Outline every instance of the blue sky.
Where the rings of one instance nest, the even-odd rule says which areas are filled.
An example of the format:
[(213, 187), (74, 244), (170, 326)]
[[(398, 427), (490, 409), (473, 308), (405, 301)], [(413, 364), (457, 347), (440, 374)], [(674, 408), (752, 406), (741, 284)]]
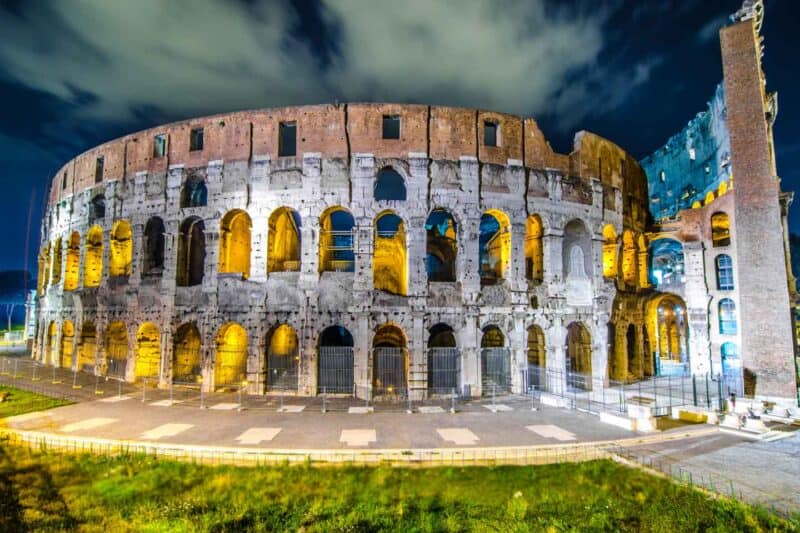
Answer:
[[(584, 128), (609, 138), (641, 158), (661, 145), (705, 107), (722, 75), (717, 31), (741, 1), (633, 1), (461, 0), (457, 1), (311, 0), (298, 1), (216, 0), (59, 0), (55, 2), (0, 0), (0, 180), (4, 191), (0, 203), (11, 231), (0, 254), (0, 269), (34, 267), (44, 193), (51, 174), (69, 158), (105, 140), (168, 121), (247, 108), (339, 101), (397, 101), (485, 108), (535, 117), (557, 151), (569, 152), (575, 132)], [(800, 180), (800, 75), (796, 66), (796, 50), (800, 49), (800, 4), (790, 0), (766, 0), (765, 29), (768, 90), (780, 92), (780, 110), (775, 132), (779, 171), (784, 189), (795, 190)], [(34, 206), (27, 257), (25, 252), (28, 205)], [(800, 234), (800, 213), (793, 208), (790, 226)]]

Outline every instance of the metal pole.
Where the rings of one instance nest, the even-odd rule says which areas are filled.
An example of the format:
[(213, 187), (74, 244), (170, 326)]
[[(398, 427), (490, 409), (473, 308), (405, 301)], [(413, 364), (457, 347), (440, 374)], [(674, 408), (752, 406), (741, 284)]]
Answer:
[(121, 397), (122, 395), (122, 381), (120, 380), (118, 380), (118, 397)]
[(698, 406), (697, 392), (696, 377), (693, 373), (692, 378), (692, 384), (693, 404), (694, 406)]
[(711, 406), (710, 396), (709, 383), (709, 375), (710, 374), (706, 373), (705, 378), (707, 407), (708, 408), (712, 407)]
[(242, 390), (244, 387), (244, 385), (240, 385), (238, 389), (238, 406), (237, 410), (240, 411), (242, 410)]
[(13, 378), (16, 379), (18, 378), (18, 366), (19, 360), (15, 360), (14, 363), (14, 374)]
[(723, 392), (722, 379), (722, 375), (721, 373), (718, 377), (718, 400), (719, 410), (722, 411), (723, 409), (723, 397), (722, 390)]
[(205, 408), (204, 399), (204, 389), (201, 382), (200, 387), (200, 408), (203, 409)]
[(82, 387), (78, 385), (77, 384), (77, 371), (73, 370), (73, 380), (72, 389), (79, 389)]
[(34, 382), (38, 381), (38, 379), (36, 376), (37, 365), (35, 361), (34, 360), (32, 367), (32, 374), (31, 381)]
[(411, 414), (413, 411), (412, 406), (411, 391), (410, 387), (407, 387), (407, 396), (408, 404), (407, 413)]
[(96, 395), (102, 394), (103, 392), (99, 390), (99, 375), (97, 374), (94, 376), (96, 377), (95, 384), (95, 391), (94, 391)]
[(455, 388), (452, 388), (451, 395), (451, 407), (450, 411), (451, 413), (455, 413), (455, 396), (456, 398)]
[(174, 383), (170, 382), (169, 389), (169, 399), (170, 407), (173, 403), (173, 384)]
[(672, 405), (672, 393), (671, 380), (671, 376), (668, 376), (668, 380), (669, 400), (669, 404), (668, 409), (670, 409), (671, 411)]
[(144, 403), (146, 400), (146, 393), (147, 381), (147, 377), (143, 378), (143, 382), (142, 393), (143, 391), (142, 398), (142, 402)]
[(322, 401), (323, 403), (322, 408), (322, 412), (325, 413), (326, 413), (326, 387), (323, 387), (322, 396)]

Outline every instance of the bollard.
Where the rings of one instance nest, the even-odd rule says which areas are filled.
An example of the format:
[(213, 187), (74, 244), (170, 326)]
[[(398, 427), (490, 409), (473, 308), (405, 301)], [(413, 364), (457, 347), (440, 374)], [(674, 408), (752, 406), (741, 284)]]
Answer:
[(496, 386), (493, 382), (492, 387), (492, 405), (494, 408), (496, 401), (496, 397), (495, 399), (496, 393)]
[(709, 408), (710, 410), (711, 404), (709, 386), (709, 376), (707, 373), (705, 376), (706, 393), (706, 397), (707, 403), (706, 401), (707, 408)]
[(322, 413), (326, 413), (326, 387), (323, 386), (322, 395)]
[(531, 387), (531, 411), (536, 411), (537, 409), (535, 406), (535, 385)]
[(413, 411), (412, 406), (411, 391), (410, 387), (407, 387), (407, 394), (408, 404), (407, 413), (411, 414)]
[(118, 380), (118, 397), (122, 397), (122, 381), (120, 380)]
[(722, 374), (720, 374), (718, 378), (718, 397), (719, 411), (723, 411), (724, 406), (724, 402), (722, 393), (723, 389), (722, 382)]
[(96, 380), (95, 381), (95, 388), (94, 392), (96, 395), (100, 395), (104, 393), (104, 391), (100, 390), (99, 387), (99, 376), (97, 373), (95, 376)]
[(450, 411), (451, 413), (455, 413), (455, 403), (456, 395), (455, 388), (452, 388), (451, 393), (451, 406)]
[(142, 402), (143, 404), (146, 400), (146, 394), (147, 378), (143, 378), (142, 397)]
[(693, 404), (694, 406), (698, 406), (697, 392), (696, 377), (693, 373), (692, 378), (692, 384)]
[(77, 371), (75, 370), (73, 370), (73, 380), (72, 389), (80, 389), (83, 387), (79, 385), (77, 385)]
[(205, 408), (204, 399), (204, 390), (202, 385), (201, 383), (200, 390), (200, 408), (203, 409)]
[(35, 361), (34, 360), (32, 367), (32, 374), (31, 381), (34, 382), (39, 381), (39, 377), (38, 379), (36, 375), (37, 365)]
[(54, 365), (52, 368), (52, 384), (59, 384), (62, 382), (61, 381), (56, 379), (56, 368)]

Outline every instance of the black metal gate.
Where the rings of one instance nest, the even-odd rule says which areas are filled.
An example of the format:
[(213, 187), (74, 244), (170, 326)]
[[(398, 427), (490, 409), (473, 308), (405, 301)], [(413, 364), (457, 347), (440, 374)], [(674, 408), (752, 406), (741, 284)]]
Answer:
[(428, 349), (428, 390), (430, 394), (451, 394), (454, 390), (458, 391), (460, 380), (460, 371), (461, 363), (459, 349), (450, 347), (437, 347)]
[(400, 394), (405, 392), (407, 386), (406, 369), (407, 366), (406, 361), (407, 356), (405, 348), (389, 347), (378, 347), (373, 349), (373, 390), (375, 395), (392, 394)]
[(529, 393), (535, 390), (540, 391), (545, 390), (547, 385), (546, 381), (545, 368), (535, 365), (529, 364), (525, 370), (523, 370), (523, 391)]
[(298, 369), (299, 355), (296, 350), (286, 353), (276, 353), (268, 350), (267, 359), (267, 390), (277, 390), (296, 391), (298, 386)]
[(345, 346), (320, 346), (318, 356), (318, 393), (352, 393), (354, 380), (354, 363), (353, 348)]
[(489, 395), (495, 392), (506, 392), (510, 391), (511, 385), (511, 374), (510, 353), (507, 348), (483, 348), (481, 351), (481, 372), (483, 395)]

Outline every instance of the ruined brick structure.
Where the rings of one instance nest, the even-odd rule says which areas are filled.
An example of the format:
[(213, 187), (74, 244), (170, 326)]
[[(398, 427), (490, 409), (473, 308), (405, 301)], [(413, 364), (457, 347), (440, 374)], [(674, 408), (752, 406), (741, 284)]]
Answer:
[[(453, 391), (475, 396), (499, 389), (519, 392), (533, 385), (556, 392), (672, 372), (712, 372), (706, 281), (710, 258), (702, 253), (711, 236), (710, 211), (726, 208), (731, 252), (757, 253), (750, 247), (766, 230), (780, 242), (780, 224), (745, 229), (751, 240), (741, 242), (740, 207), (732, 190), (709, 206), (681, 211), (675, 229), (685, 244), (686, 286), (653, 288), (649, 262), (650, 242), (671, 228), (647, 226), (650, 215), (647, 177), (637, 161), (614, 143), (588, 132), (577, 133), (571, 154), (554, 153), (534, 120), (488, 111), (419, 105), (345, 104), (279, 108), (226, 114), (175, 123), (132, 134), (94, 148), (66, 164), (53, 178), (40, 247), (39, 318), (33, 357), (48, 363), (125, 379), (198, 384), (208, 390), (245, 386), (250, 394), (290, 391), (304, 396), (330, 392), (364, 396), (408, 394), (416, 398)], [(751, 169), (755, 180), (775, 180), (768, 166), (755, 167), (731, 127), (732, 160), (738, 189)], [(783, 371), (783, 352), (750, 365), (768, 384)], [(776, 184), (757, 209), (778, 209)], [(762, 254), (764, 264), (779, 270), (783, 256)], [(738, 36), (725, 46), (739, 50), (747, 40)], [(726, 61), (726, 78), (740, 63)], [(725, 88), (732, 96), (746, 80)], [(767, 394), (782, 397), (787, 391), (774, 387)], [(737, 277), (761, 287), (741, 270)], [(763, 300), (754, 296), (752, 315)], [(731, 123), (737, 119), (729, 102)]]

